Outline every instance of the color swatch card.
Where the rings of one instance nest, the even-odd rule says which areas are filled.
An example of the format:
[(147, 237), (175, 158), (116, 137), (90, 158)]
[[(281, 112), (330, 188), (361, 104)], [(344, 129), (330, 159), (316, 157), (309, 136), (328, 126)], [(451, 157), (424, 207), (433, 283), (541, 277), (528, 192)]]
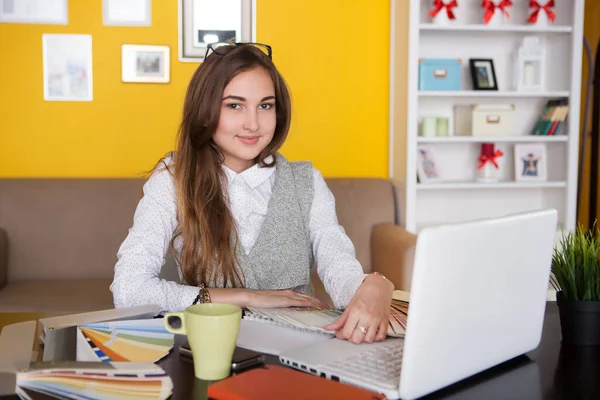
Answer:
[(131, 320), (91, 323), (78, 326), (77, 351), (77, 361), (121, 362), (125, 361), (138, 362), (155, 362), (166, 356), (172, 348), (174, 343), (174, 334), (167, 331), (164, 327), (164, 322), (162, 318)]
[[(333, 335), (333, 333), (322, 328), (322, 327), (335, 321), (343, 314), (344, 310), (340, 309), (327, 309), (304, 307), (274, 308), (259, 308), (249, 307), (244, 314), (243, 319), (253, 321), (310, 332), (318, 332)], [(394, 295), (390, 309), (390, 314), (387, 335), (393, 337), (404, 337), (406, 331), (409, 301), (397, 300), (398, 296)]]
[(30, 370), (17, 373), (17, 395), (22, 399), (33, 399), (28, 392), (35, 392), (61, 399), (84, 399), (89, 400), (112, 399), (139, 399), (143, 398), (166, 399), (172, 394), (173, 386), (172, 380), (159, 366), (149, 363), (120, 362), (115, 363), (99, 362), (70, 362), (58, 363), (46, 363), (32, 364)]

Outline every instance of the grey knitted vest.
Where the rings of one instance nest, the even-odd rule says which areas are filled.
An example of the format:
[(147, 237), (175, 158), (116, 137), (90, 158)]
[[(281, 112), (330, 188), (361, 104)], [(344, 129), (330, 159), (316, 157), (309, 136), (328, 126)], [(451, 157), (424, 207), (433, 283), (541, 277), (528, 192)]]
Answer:
[(278, 152), (275, 157), (276, 163), (276, 177), (267, 212), (255, 243), (247, 256), (241, 245), (237, 245), (236, 252), (244, 275), (246, 287), (250, 289), (291, 289), (313, 294), (310, 275), (313, 262), (313, 256), (308, 227), (309, 216), (313, 195), (313, 177), (312, 164), (307, 162), (289, 162)]

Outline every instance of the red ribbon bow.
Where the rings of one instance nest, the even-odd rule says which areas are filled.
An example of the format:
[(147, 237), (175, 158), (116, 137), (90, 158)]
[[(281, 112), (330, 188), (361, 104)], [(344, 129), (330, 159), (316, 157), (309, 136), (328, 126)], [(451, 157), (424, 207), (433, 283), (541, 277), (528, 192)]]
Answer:
[(502, 0), (498, 5), (494, 4), (491, 0), (483, 0), (482, 7), (485, 11), (484, 18), (484, 23), (487, 24), (490, 20), (494, 14), (496, 9), (500, 9), (504, 13), (506, 17), (509, 17), (509, 13), (505, 8), (513, 5), (512, 0)]
[(527, 21), (530, 23), (536, 23), (539, 14), (541, 10), (545, 11), (550, 21), (554, 22), (556, 18), (556, 14), (550, 9), (555, 6), (554, 0), (549, 0), (543, 7), (539, 2), (535, 0), (530, 0), (529, 8), (535, 8), (534, 12), (530, 15)]
[(453, 0), (451, 1), (447, 4), (445, 4), (443, 0), (435, 0), (433, 4), (434, 8), (430, 11), (428, 15), (433, 18), (434, 17), (444, 8), (446, 8), (447, 15), (450, 20), (454, 20), (455, 16), (452, 10), (454, 8), (458, 6), (458, 4), (457, 0)]
[(496, 158), (503, 156), (503, 152), (499, 150), (497, 150), (490, 156), (489, 156), (485, 154), (479, 155), (481, 156), (477, 159), (480, 163), (478, 167), (478, 169), (482, 169), (485, 165), (487, 162), (491, 162), (497, 170), (499, 167), (497, 161), (496, 163)]

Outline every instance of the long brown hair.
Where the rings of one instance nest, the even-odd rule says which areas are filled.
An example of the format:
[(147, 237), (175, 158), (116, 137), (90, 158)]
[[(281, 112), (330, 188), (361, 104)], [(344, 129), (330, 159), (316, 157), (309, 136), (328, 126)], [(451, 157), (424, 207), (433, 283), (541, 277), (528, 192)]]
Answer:
[[(238, 240), (234, 219), (229, 209), (226, 192), (226, 177), (221, 165), (225, 158), (212, 139), (219, 123), (222, 99), (225, 88), (237, 74), (261, 67), (271, 75), (275, 91), (276, 126), (273, 138), (254, 161), (265, 167), (274, 166), (265, 161), (269, 156), (273, 156), (283, 144), (289, 131), (291, 116), (290, 96), (286, 84), (269, 57), (253, 45), (236, 46), (229, 46), (209, 55), (193, 74), (185, 97), (182, 121), (179, 128), (177, 150), (174, 157), (173, 176), (177, 199), (178, 226), (170, 244), (173, 255), (177, 257), (187, 283), (194, 286), (204, 282), (207, 286), (244, 287), (244, 280), (236, 255)], [(182, 240), (181, 254), (174, 251), (174, 241), (179, 235)]]

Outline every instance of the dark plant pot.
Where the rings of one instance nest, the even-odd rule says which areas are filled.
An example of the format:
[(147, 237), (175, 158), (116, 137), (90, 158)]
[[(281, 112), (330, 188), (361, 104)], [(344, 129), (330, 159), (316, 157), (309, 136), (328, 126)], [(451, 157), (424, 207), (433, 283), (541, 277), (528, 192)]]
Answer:
[(562, 338), (562, 343), (575, 345), (594, 346), (600, 346), (600, 301), (585, 301), (565, 299), (560, 290), (557, 294), (557, 303), (559, 310)]

